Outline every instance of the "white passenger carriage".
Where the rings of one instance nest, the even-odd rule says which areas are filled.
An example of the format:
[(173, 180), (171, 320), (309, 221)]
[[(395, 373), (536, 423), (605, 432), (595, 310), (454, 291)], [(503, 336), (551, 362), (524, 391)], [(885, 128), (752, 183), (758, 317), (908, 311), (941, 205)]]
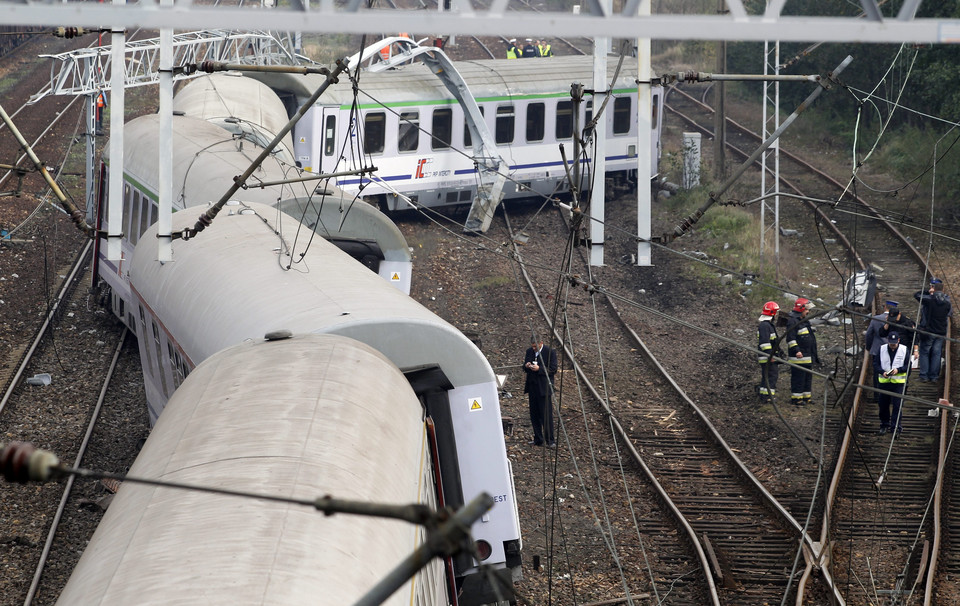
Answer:
[[(309, 172), (326, 173), (376, 166), (374, 177), (343, 176), (334, 180), (337, 186), (390, 210), (410, 208), (396, 193), (428, 207), (471, 203), (476, 194), (479, 179), (472, 155), (472, 140), (464, 121), (464, 111), (435, 74), (424, 64), (416, 63), (385, 71), (360, 73), (360, 93), (355, 101), (351, 83), (346, 77), (329, 87), (296, 127), (293, 144), (297, 162)], [(558, 145), (564, 144), (568, 160), (573, 161), (574, 105), (570, 94), (572, 82), (593, 88), (593, 58), (586, 56), (558, 56), (533, 60), (460, 61), (455, 64), (484, 115), (484, 120), (508, 166), (509, 180), (504, 189), (504, 200), (569, 191)], [(653, 88), (652, 144), (649, 150), (637, 150), (637, 62), (629, 57), (623, 64), (601, 123), (606, 132), (606, 169), (608, 174), (627, 175), (638, 168), (638, 156), (650, 163), (653, 176), (657, 175), (661, 121), (662, 88)], [(297, 76), (282, 74), (256, 74), (284, 98), (290, 112), (301, 105), (321, 84), (323, 76)], [(593, 117), (593, 100), (588, 94), (579, 110), (580, 129)], [(583, 189), (591, 189), (589, 157), (583, 164)], [(608, 62), (608, 82), (613, 78), (617, 62), (612, 56)]]
[[(520, 577), (522, 544), (511, 466), (506, 454), (495, 374), (481, 351), (460, 332), (409, 297), (410, 251), (396, 226), (379, 211), (330, 185), (313, 182), (270, 184), (287, 176), (302, 177), (279, 148), (254, 174), (248, 189), (240, 189), (202, 234), (172, 241), (173, 262), (157, 262), (158, 118), (154, 115), (131, 120), (126, 130), (122, 259), (115, 263), (98, 252), (98, 273), (112, 290), (113, 309), (137, 335), (151, 422), (156, 428), (133, 470), (143, 475), (209, 484), (222, 482), (301, 496), (315, 491), (364, 500), (403, 503), (415, 501), (457, 508), (484, 492), (494, 497), (495, 506), (471, 527), (480, 562), (467, 554), (446, 562), (442, 575), (434, 565), (405, 588), (403, 603), (475, 606), (500, 600), (481, 563), (508, 584)], [(362, 584), (385, 572), (395, 556), (418, 545), (423, 536), (397, 522), (353, 525), (358, 541), (342, 526), (323, 526), (324, 516), (281, 509), (229, 511), (227, 503), (124, 486), (60, 602), (65, 603), (170, 603), (164, 584), (182, 585), (183, 602), (284, 604), (316, 602), (350, 603)], [(192, 228), (209, 203), (217, 201), (256, 156), (277, 122), (277, 103), (262, 103), (272, 118), (224, 101), (250, 89), (222, 76), (189, 84), (173, 119), (173, 234)], [(280, 330), (308, 336), (263, 343), (264, 334)], [(272, 92), (258, 82), (250, 102), (271, 98)], [(261, 547), (271, 552), (268, 573), (258, 570)], [(102, 194), (97, 228), (107, 228)], [(100, 171), (106, 180), (109, 158)]]
[[(230, 74), (220, 74), (191, 81), (175, 98), (173, 125), (173, 212), (200, 205), (201, 209), (188, 211), (194, 221), (209, 203), (216, 202), (273, 137), (287, 123), (283, 104), (269, 88), (253, 79)], [(289, 136), (250, 178), (249, 188), (237, 193), (245, 199), (270, 204), (310, 228), (298, 236), (305, 239), (316, 234), (333, 242), (405, 293), (409, 292), (413, 258), (402, 234), (392, 222), (375, 209), (320, 180), (257, 187), (302, 176), (292, 164)], [(143, 233), (158, 220), (159, 117), (155, 114), (133, 119), (125, 125), (124, 172), (121, 260), (108, 259), (98, 247), (96, 275), (109, 285), (111, 309), (132, 329), (136, 328), (131, 314), (127, 264)], [(100, 174), (97, 228), (107, 230), (106, 203), (109, 155), (105, 152)]]
[[(312, 501), (329, 494), (339, 499), (436, 506), (430, 440), (417, 396), (402, 373), (383, 355), (355, 340), (331, 335), (300, 335), (276, 342), (259, 339), (228, 348), (200, 364), (177, 391), (129, 472), (134, 476)], [(399, 520), (341, 514), (328, 517), (308, 506), (126, 483), (121, 487), (60, 596), (58, 604), (114, 606), (188, 604), (350, 605), (360, 598), (425, 541), (423, 528)], [(445, 606), (450, 603), (443, 563), (435, 558), (383, 604), (398, 606), (414, 604)]]
[[(227, 347), (279, 330), (340, 335), (372, 346), (403, 372), (429, 418), (442, 484), (440, 503), (456, 507), (487, 491), (497, 503), (471, 530), (486, 556), (484, 563), (512, 577), (520, 574), (520, 532), (510, 464), (506, 455), (496, 378), (486, 358), (468, 337), (322, 239), (291, 250), (283, 242), (300, 227), (294, 222), (281, 224), (270, 206), (239, 203), (217, 217), (213, 226), (189, 241), (177, 240), (173, 243), (175, 263), (158, 264), (148, 242), (141, 240), (134, 253), (129, 275), (137, 304), (138, 333), (153, 337), (139, 340), (151, 417), (163, 419), (160, 411), (196, 365)], [(469, 557), (455, 563), (457, 582), (472, 599), (461, 605), (492, 602), (493, 594)], [(395, 415), (392, 391), (370, 393), (383, 416)], [(191, 225), (193, 219), (180, 212), (173, 217), (175, 230)], [(303, 264), (299, 269), (286, 270), (288, 259), (302, 256)], [(357, 461), (357, 474), (364, 473), (365, 461)], [(358, 375), (356, 389), (367, 390)], [(156, 235), (154, 226), (145, 240)], [(380, 448), (371, 441), (368, 448)]]

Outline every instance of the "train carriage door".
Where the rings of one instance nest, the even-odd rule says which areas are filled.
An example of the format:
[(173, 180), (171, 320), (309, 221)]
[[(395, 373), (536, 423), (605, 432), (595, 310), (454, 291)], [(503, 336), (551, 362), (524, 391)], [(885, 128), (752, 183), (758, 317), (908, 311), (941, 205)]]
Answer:
[(337, 108), (325, 107), (322, 114), (322, 147), (321, 160), (319, 164), (321, 169), (316, 172), (333, 172), (338, 163), (337, 158), (338, 149), (337, 138), (338, 134), (337, 123)]
[(321, 150), (321, 133), (322, 119), (324, 108), (316, 105), (307, 110), (302, 118), (297, 124), (294, 131), (294, 153), (296, 161), (299, 167), (308, 172), (321, 172), (322, 161)]

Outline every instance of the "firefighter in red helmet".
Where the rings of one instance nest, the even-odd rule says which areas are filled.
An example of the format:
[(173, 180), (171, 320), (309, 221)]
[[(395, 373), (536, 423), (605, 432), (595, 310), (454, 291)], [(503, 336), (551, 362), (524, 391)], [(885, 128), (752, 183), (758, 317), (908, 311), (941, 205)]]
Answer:
[(807, 371), (815, 364), (819, 364), (816, 339), (814, 329), (806, 318), (810, 309), (815, 307), (813, 302), (803, 297), (798, 297), (787, 321), (787, 326), (785, 338), (788, 346), (788, 357), (791, 367), (791, 403), (800, 406), (810, 403), (812, 396), (812, 374)]
[(778, 337), (774, 320), (780, 308), (774, 300), (765, 303), (758, 321), (758, 348), (761, 379), (758, 388), (758, 393), (762, 403), (770, 403), (775, 399), (778, 374), (778, 362), (774, 359), (780, 356)]

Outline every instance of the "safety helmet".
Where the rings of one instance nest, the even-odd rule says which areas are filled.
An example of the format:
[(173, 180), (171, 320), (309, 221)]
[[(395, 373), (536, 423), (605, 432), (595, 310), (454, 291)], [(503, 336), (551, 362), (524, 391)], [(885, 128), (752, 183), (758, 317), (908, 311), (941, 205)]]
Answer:
[(801, 297), (796, 300), (793, 310), (799, 312), (815, 307), (815, 305), (808, 299)]
[(774, 301), (770, 301), (765, 303), (762, 310), (762, 315), (775, 316), (780, 308), (778, 304)]

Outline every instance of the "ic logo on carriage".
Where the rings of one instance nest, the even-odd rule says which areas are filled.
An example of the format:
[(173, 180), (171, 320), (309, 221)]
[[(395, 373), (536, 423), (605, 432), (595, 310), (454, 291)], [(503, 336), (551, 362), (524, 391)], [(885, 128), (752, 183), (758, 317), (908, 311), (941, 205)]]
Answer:
[(415, 179), (423, 179), (426, 175), (424, 171), (425, 166), (433, 162), (433, 158), (422, 158), (417, 161), (417, 168), (415, 174)]

